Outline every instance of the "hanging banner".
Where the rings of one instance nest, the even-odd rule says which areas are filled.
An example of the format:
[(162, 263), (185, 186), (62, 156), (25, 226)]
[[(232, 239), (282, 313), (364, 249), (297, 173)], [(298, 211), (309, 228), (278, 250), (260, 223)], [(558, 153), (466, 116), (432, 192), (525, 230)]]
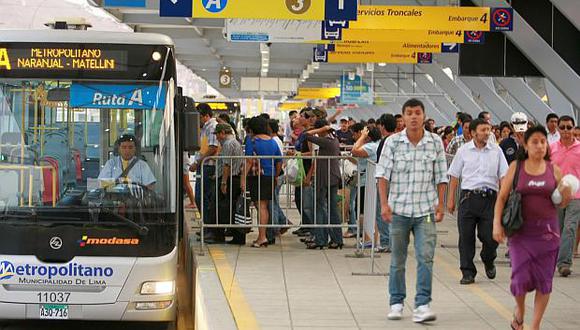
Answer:
[(373, 105), (373, 92), (368, 84), (363, 80), (361, 76), (357, 75), (354, 76), (354, 79), (348, 79), (351, 78), (347, 75), (342, 75), (341, 80), (341, 87), (340, 102), (344, 104)]
[(491, 8), (491, 31), (513, 31), (513, 8)]
[(224, 19), (231, 18), (256, 19), (310, 20), (322, 21), (326, 20), (355, 20), (357, 16), (357, 11), (358, 5), (356, 0), (278, 0), (274, 1), (270, 0), (266, 1), (262, 0), (193, 0), (193, 11), (191, 17), (196, 18), (213, 18)]
[(392, 63), (403, 64), (407, 63), (412, 64), (417, 64), (417, 52), (385, 52), (373, 50), (361, 50), (333, 51), (326, 50), (318, 47), (313, 50), (313, 62), (338, 63)]
[(357, 21), (350, 22), (350, 29), (374, 29), (389, 30), (393, 29), (416, 30), (436, 29), (447, 30), (455, 30), (490, 31), (490, 7), (458, 7), (436, 6), (359, 6)]
[(385, 43), (379, 42), (357, 41), (345, 41), (347, 42), (335, 43), (335, 51), (357, 50), (364, 51), (388, 52), (392, 53), (399, 52), (428, 52), (441, 53), (441, 42), (399, 42)]
[(334, 98), (340, 95), (340, 88), (299, 88), (297, 96), (293, 99), (327, 99)]
[(342, 41), (362, 41), (385, 42), (400, 42), (402, 41), (413, 42), (463, 43), (464, 39), (464, 32), (461, 30), (378, 30), (346, 29), (342, 29)]

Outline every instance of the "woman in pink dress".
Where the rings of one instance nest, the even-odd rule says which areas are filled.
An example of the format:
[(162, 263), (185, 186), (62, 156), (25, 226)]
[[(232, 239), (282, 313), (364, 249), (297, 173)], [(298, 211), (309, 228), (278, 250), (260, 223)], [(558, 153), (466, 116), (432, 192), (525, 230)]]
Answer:
[[(571, 191), (569, 187), (563, 188), (559, 186), (562, 175), (559, 168), (550, 162), (547, 138), (547, 132), (543, 126), (536, 126), (527, 130), (524, 137), (524, 144), (525, 152), (518, 160), (520, 167), (516, 191), (521, 194), (521, 205), (523, 220), (523, 226), (509, 238), (509, 252), (512, 266), (511, 283), (510, 289), (515, 298), (517, 306), (515, 310), (511, 328), (518, 330), (523, 329), (526, 294), (535, 290), (534, 311), (531, 329), (540, 329), (542, 318), (549, 301), (559, 248), (560, 240), (560, 233), (556, 207), (551, 200), (552, 193), (558, 186), (563, 197), (562, 203), (556, 206), (563, 207), (568, 203), (571, 197)], [(494, 238), (498, 243), (502, 243), (505, 238), (505, 233), (501, 222), (503, 209), (510, 193), (516, 173), (516, 162), (512, 162), (508, 172), (502, 183), (495, 207), (493, 234)]]

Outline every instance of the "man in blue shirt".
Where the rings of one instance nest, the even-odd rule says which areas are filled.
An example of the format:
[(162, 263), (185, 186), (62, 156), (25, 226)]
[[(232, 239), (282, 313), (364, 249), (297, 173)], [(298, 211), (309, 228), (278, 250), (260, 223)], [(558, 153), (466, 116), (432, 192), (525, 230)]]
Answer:
[[(98, 179), (105, 184), (108, 181), (132, 182), (140, 184), (152, 189), (156, 181), (156, 179), (151, 170), (146, 162), (136, 157), (136, 144), (137, 140), (135, 136), (130, 134), (125, 134), (118, 139), (119, 151), (119, 156), (116, 156), (108, 160), (100, 173)], [(127, 167), (130, 170), (126, 171)]]

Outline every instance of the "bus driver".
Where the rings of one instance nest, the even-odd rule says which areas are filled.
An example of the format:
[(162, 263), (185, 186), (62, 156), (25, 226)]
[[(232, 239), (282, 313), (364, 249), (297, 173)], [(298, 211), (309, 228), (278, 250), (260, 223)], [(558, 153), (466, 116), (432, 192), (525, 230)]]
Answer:
[(112, 158), (107, 161), (104, 167), (101, 171), (98, 178), (102, 186), (106, 186), (111, 182), (120, 182), (125, 183), (134, 182), (152, 189), (156, 179), (146, 162), (136, 157), (136, 146), (137, 140), (135, 136), (130, 134), (125, 134), (120, 136), (117, 142), (119, 147), (119, 155)]

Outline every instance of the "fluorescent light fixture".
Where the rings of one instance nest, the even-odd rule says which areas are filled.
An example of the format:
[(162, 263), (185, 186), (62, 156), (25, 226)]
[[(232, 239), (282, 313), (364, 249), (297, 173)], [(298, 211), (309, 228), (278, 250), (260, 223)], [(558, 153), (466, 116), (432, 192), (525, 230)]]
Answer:
[(378, 62), (378, 66), (383, 67), (385, 67), (387, 64), (383, 62), (379, 63)]
[(313, 68), (317, 70), (320, 68), (320, 63), (318, 62), (313, 62), (312, 65)]
[(151, 282), (146, 282), (142, 284), (141, 290), (141, 294), (146, 295), (166, 295), (174, 293), (174, 281), (153, 281)]

